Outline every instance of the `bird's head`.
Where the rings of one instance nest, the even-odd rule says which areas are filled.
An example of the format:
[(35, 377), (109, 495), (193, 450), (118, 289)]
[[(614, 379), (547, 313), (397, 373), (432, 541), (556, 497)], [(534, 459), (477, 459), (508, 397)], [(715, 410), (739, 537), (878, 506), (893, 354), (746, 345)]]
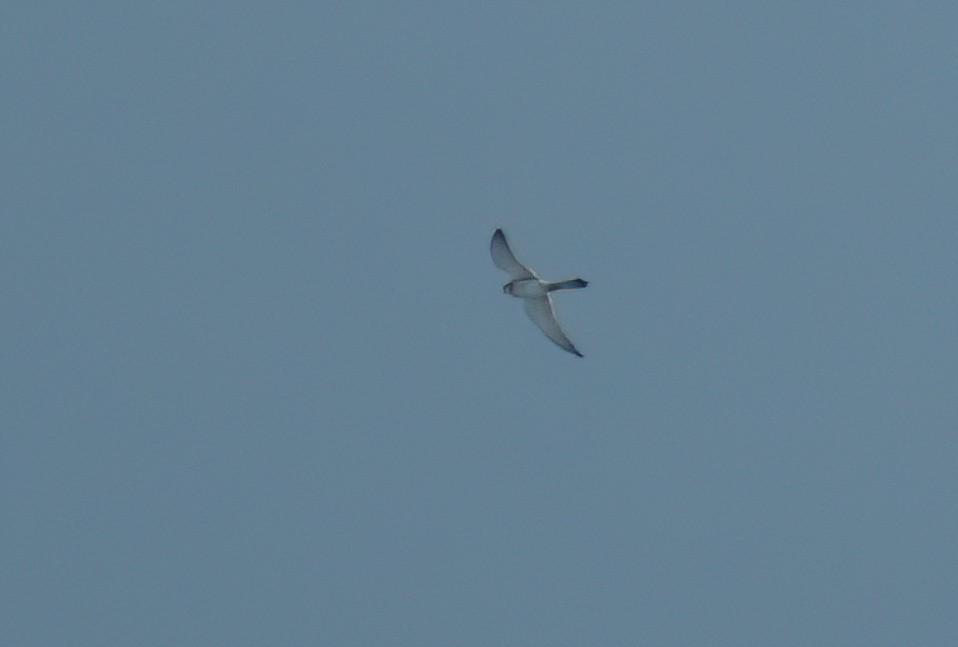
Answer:
[(509, 283), (504, 285), (502, 289), (505, 294), (510, 294), (511, 296), (513, 283), (511, 282)]

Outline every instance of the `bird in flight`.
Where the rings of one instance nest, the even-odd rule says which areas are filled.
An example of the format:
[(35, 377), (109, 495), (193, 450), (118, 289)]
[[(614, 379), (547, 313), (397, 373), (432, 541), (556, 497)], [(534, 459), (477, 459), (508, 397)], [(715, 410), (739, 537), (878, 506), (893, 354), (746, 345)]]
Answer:
[(496, 266), (510, 274), (513, 280), (503, 286), (503, 292), (521, 300), (525, 312), (550, 340), (563, 349), (579, 357), (584, 357), (563, 332), (556, 318), (551, 291), (583, 288), (588, 285), (587, 281), (577, 277), (572, 279), (554, 282), (542, 280), (535, 272), (518, 261), (510, 249), (502, 229), (497, 229), (493, 235), (490, 247), (491, 256)]

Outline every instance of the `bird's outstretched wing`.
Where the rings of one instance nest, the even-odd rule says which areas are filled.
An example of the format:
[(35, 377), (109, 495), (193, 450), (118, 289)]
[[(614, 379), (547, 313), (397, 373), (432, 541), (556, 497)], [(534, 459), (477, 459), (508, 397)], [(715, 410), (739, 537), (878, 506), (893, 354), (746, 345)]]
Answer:
[(562, 330), (556, 318), (551, 295), (547, 295), (539, 298), (526, 298), (520, 299), (527, 314), (546, 335), (551, 340), (563, 349), (582, 358), (583, 356), (566, 336)]
[(491, 241), (490, 248), (491, 255), (494, 262), (497, 267), (509, 273), (513, 279), (520, 279), (537, 278), (534, 272), (518, 261), (510, 250), (502, 229), (497, 229), (494, 233)]

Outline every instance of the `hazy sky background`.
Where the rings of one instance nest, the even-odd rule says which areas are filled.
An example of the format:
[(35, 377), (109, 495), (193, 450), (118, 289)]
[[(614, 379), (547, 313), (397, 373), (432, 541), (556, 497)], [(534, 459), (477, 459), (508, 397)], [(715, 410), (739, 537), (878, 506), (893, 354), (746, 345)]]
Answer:
[[(0, 7), (0, 377), (0, 643), (7, 645), (313, 644), (334, 645), (955, 645), (958, 632), (958, 9), (953, 3), (453, 3), (9, 2)], [(559, 317), (584, 360), (548, 343), (500, 287), (509, 279), (488, 258), (489, 237), (503, 226), (519, 257), (549, 278), (584, 276), (590, 287), (558, 296)]]

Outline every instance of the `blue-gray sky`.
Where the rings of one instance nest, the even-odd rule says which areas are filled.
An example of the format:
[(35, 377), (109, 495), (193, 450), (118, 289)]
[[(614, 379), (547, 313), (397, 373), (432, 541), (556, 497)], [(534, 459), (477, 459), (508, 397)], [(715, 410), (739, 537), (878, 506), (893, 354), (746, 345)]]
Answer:
[[(356, 3), (20, 3), (0, 9), (0, 255), (2, 277), (0, 643), (12, 645), (289, 644), (368, 645), (952, 645), (958, 637), (958, 301), (958, 9), (946, 3)], [(488, 241), (503, 226), (519, 257), (550, 278), (584, 276), (590, 288), (558, 296), (559, 318), (586, 358), (579, 360), (547, 342), (500, 287), (508, 279), (489, 260)]]

